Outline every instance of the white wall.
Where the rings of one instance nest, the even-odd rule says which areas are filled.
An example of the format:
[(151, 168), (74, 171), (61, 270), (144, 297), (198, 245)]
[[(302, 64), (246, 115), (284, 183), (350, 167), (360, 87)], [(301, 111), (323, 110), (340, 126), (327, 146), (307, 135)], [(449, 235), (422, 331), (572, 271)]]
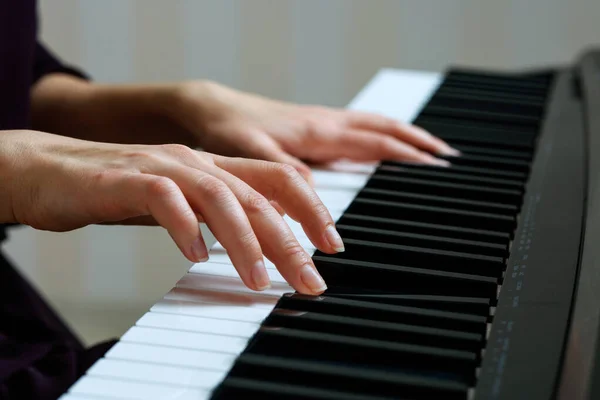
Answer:
[[(532, 0), (436, 0), (41, 0), (42, 33), (47, 43), (65, 59), (84, 68), (97, 80), (106, 82), (167, 81), (194, 78), (210, 78), (235, 87), (287, 100), (344, 106), (376, 71), (383, 66), (435, 70), (441, 70), (452, 64), (500, 68), (538, 66), (568, 62), (585, 46), (600, 42), (600, 1)], [(66, 234), (55, 234), (22, 229), (14, 234), (7, 248), (24, 270), (89, 341), (119, 333), (169, 289), (189, 266), (163, 230), (150, 228), (92, 227)]]

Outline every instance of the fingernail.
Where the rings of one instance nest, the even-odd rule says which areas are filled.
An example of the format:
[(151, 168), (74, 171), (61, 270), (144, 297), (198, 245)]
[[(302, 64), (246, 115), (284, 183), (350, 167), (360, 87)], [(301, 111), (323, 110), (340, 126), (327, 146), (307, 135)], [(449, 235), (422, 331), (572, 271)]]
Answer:
[(258, 261), (253, 267), (251, 272), (251, 276), (254, 283), (258, 291), (262, 291), (270, 288), (271, 286), (270, 280), (266, 271), (266, 269), (263, 261)]
[(208, 260), (208, 252), (206, 248), (206, 246), (202, 237), (198, 237), (192, 244), (191, 251), (193, 256), (197, 263), (198, 262), (204, 262)]
[(326, 238), (330, 246), (337, 252), (344, 252), (345, 250), (344, 244), (342, 239), (334, 226), (332, 224), (326, 228), (325, 233)]
[(326, 290), (327, 286), (322, 278), (315, 269), (315, 268), (307, 264), (302, 267), (301, 272), (301, 280), (312, 292), (316, 293), (320, 293)]
[(432, 157), (429, 157), (428, 155), (427, 159), (427, 163), (431, 164), (429, 165), (434, 165), (442, 167), (450, 167), (451, 165), (451, 163), (446, 160), (430, 156)]
[(445, 145), (444, 145), (440, 151), (439, 153), (443, 155), (445, 155), (457, 157), (461, 155), (461, 152), (449, 146)]

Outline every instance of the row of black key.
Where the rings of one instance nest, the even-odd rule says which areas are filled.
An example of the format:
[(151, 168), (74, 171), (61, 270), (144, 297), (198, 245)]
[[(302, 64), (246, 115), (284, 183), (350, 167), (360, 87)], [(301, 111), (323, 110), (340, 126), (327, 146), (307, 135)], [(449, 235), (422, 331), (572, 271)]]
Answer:
[(289, 293), (282, 298), (213, 396), (218, 399), (248, 396), (294, 399), (427, 399), (432, 398), (465, 399), (476, 381), (486, 338), (486, 331), (493, 318), (490, 312), (496, 301), (524, 193), (537, 135), (542, 121), (549, 83), (549, 77), (513, 77), (489, 74), (450, 72), (415, 122), (464, 152), (461, 158), (447, 158), (453, 163), (451, 168), (428, 167), (392, 162), (383, 162), (338, 221), (337, 227), (345, 242), (346, 252), (334, 255), (317, 252), (312, 258), (329, 286), (327, 293), (317, 297)]

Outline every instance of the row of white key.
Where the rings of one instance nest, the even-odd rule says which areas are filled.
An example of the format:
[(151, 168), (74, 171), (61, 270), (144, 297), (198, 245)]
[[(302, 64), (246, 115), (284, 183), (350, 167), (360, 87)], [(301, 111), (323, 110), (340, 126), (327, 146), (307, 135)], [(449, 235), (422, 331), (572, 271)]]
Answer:
[[(245, 348), (282, 295), (293, 291), (271, 261), (264, 259), (273, 286), (264, 292), (256, 292), (244, 286), (224, 248), (218, 242), (210, 249), (208, 262), (194, 265), (169, 293), (143, 316), (102, 359), (91, 367), (86, 377), (75, 384), (63, 400), (104, 399), (139, 399), (198, 400), (210, 398), (212, 391), (224, 379), (236, 358)], [(354, 172), (313, 171), (317, 193), (330, 212), (334, 220), (338, 219), (364, 185), (374, 167), (345, 165), (337, 168), (351, 168)], [(286, 216), (286, 221), (302, 246), (311, 254), (316, 250), (299, 223)]]

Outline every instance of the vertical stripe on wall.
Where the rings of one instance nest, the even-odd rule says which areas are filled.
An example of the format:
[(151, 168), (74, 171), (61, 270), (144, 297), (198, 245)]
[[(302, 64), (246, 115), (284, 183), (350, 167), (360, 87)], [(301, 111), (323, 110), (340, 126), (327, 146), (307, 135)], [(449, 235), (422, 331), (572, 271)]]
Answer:
[(129, 56), (134, 61), (135, 81), (150, 82), (160, 82), (181, 80), (184, 71), (183, 60), (183, 30), (180, 11), (182, 7), (182, 1), (147, 0), (141, 1), (128, 1), (133, 4), (130, 23), (134, 23), (135, 36), (133, 43), (133, 50)]
[[(81, 1), (79, 17), (82, 29), (80, 43), (83, 62), (87, 67), (90, 74), (96, 79), (103, 82), (129, 82), (135, 77), (134, 62), (135, 34), (136, 20), (132, 1), (110, 0), (97, 1), (93, 0)], [(123, 228), (92, 226), (80, 231), (78, 235), (85, 238), (82, 254), (83, 258), (76, 267), (85, 271), (85, 294), (100, 301), (129, 298), (136, 289), (135, 267), (138, 256), (134, 242), (134, 237)]]
[(315, 103), (331, 106), (343, 106), (350, 100), (344, 89), (347, 78), (347, 71), (345, 38), (348, 9), (345, 5), (344, 0), (295, 0), (289, 11), (293, 22), (288, 29), (292, 30), (293, 40), (288, 44), (294, 50), (294, 61), (293, 72), (294, 90), (292, 97), (293, 101), (304, 103)]
[(112, 0), (97, 1), (93, 0), (80, 0), (78, 20), (80, 28), (79, 35), (79, 50), (83, 64), (94, 79), (99, 81), (121, 83), (130, 81), (135, 77), (134, 64), (134, 29), (136, 21), (134, 17), (134, 10), (132, 1)]
[(290, 29), (292, 22), (289, 11), (291, 5), (290, 1), (266, 0), (238, 0), (241, 16), (239, 37), (240, 43), (241, 89), (285, 100), (290, 99), (293, 92), (293, 80), (295, 59), (292, 47), (292, 35)]
[(240, 43), (240, 17), (239, 0), (184, 0), (182, 5), (179, 9), (180, 13), (179, 18), (183, 31), (182, 35), (184, 78), (189, 79), (208, 79), (233, 87), (239, 87), (241, 78)]

